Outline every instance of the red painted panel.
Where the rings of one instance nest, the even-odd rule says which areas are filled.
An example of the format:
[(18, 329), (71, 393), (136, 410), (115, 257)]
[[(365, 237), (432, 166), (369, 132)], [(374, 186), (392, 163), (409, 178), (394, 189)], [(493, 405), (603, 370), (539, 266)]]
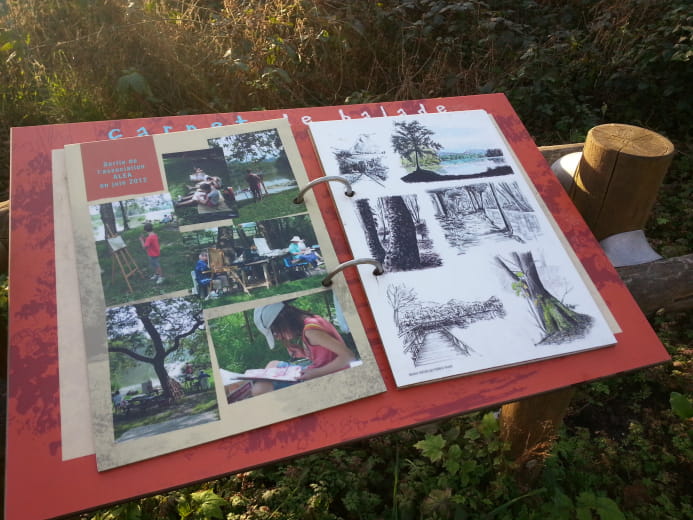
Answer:
[[(489, 95), (364, 105), (97, 122), (18, 128), (12, 129), (11, 188), (11, 288), (6, 490), (6, 519), (11, 520), (32, 520), (64, 515), (243, 470), (380, 433), (496, 405), (546, 391), (666, 361), (668, 355), (551, 171), (503, 94)], [(396, 389), (365, 297), (355, 272), (346, 272), (356, 304), (387, 386), (386, 393), (221, 440), (101, 473), (97, 472), (94, 455), (62, 462), (58, 388), (58, 367), (51, 173), (51, 150), (72, 143), (151, 134), (288, 116), (310, 178), (322, 175), (307, 129), (306, 121), (405, 114), (443, 110), (485, 109), (493, 115), (623, 329), (615, 346), (525, 365), (403, 389)], [(340, 261), (352, 257), (325, 185), (315, 189)], [(36, 489), (41, 489), (40, 499), (36, 499)]]

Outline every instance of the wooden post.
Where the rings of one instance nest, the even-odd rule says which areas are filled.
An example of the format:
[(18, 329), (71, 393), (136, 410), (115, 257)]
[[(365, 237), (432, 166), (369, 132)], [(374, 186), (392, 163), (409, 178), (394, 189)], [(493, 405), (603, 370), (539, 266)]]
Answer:
[[(569, 195), (598, 240), (619, 233), (643, 228), (657, 196), (658, 189), (673, 157), (674, 148), (670, 141), (659, 134), (635, 126), (616, 124), (608, 124), (595, 127), (588, 133), (583, 152)], [(542, 461), (564, 417), (574, 392), (573, 388), (569, 387), (504, 405), (501, 411), (501, 438), (510, 443), (510, 455), (521, 464), (521, 471), (525, 480), (531, 480), (538, 476)]]
[(607, 124), (595, 127), (588, 133), (581, 160), (575, 174), (575, 182), (569, 194), (578, 209), (597, 239), (601, 240), (614, 234), (643, 229), (657, 197), (658, 190), (673, 158), (674, 146), (668, 139), (654, 132), (634, 126), (618, 124)]

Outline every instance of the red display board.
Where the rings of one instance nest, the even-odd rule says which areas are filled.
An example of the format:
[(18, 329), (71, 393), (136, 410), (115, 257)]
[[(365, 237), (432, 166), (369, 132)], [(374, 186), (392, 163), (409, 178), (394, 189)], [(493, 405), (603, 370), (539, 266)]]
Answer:
[[(5, 511), (7, 520), (30, 520), (61, 516), (248, 469), (377, 434), (493, 406), (570, 385), (666, 361), (669, 357), (638, 307), (563, 190), (504, 95), (487, 95), (362, 105), (96, 122), (17, 128), (12, 129), (10, 271), (11, 286), (7, 448)], [(138, 136), (285, 117), (289, 119), (310, 179), (323, 175), (306, 129), (309, 121), (388, 116), (481, 108), (491, 113), (602, 295), (622, 330), (615, 346), (549, 360), (402, 389), (395, 386), (370, 310), (356, 273), (347, 272), (348, 282), (388, 389), (385, 393), (174, 453), (99, 473), (93, 455), (63, 461), (61, 450), (59, 379), (55, 286), (51, 150), (73, 143)], [(340, 261), (350, 260), (351, 255), (326, 187), (318, 186), (314, 189)]]

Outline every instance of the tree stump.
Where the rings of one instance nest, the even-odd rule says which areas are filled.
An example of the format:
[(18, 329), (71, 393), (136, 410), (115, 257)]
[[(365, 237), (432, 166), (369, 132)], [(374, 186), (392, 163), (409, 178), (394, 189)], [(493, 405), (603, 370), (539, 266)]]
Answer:
[[(675, 147), (665, 137), (643, 128), (619, 124), (606, 124), (594, 128), (588, 133), (581, 159), (568, 193), (598, 241), (618, 233), (642, 229), (648, 219), (660, 185), (673, 157)], [(510, 444), (510, 455), (520, 463), (521, 478), (529, 482), (539, 475), (542, 462), (564, 417), (575, 389), (569, 387), (504, 405), (501, 411), (501, 438)]]
[(671, 163), (674, 153), (674, 146), (668, 139), (652, 131), (633, 126), (620, 124), (604, 124), (591, 129), (587, 136), (582, 156), (575, 175), (575, 181), (569, 193), (573, 201), (597, 239), (601, 240), (614, 234), (643, 229), (654, 205), (661, 182)]

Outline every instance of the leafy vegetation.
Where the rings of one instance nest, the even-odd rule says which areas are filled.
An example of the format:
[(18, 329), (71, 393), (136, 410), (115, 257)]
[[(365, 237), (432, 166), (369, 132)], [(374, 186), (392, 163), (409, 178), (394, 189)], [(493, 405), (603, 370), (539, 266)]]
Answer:
[[(0, 191), (8, 189), (9, 127), (79, 121), (310, 106), (498, 92), (505, 92), (539, 145), (581, 141), (592, 126), (610, 121), (649, 127), (669, 137), (679, 149), (646, 231), (654, 247), (667, 257), (690, 253), (693, 242), (693, 170), (692, 151), (693, 17), (688, 0), (542, 0), (398, 0), (337, 2), (329, 0), (172, 0), (32, 1), (6, 0), (0, 6)], [(693, 519), (693, 504), (690, 493), (692, 362), (693, 318), (690, 313), (655, 317), (651, 322), (673, 357), (671, 363), (579, 387), (561, 433), (538, 480), (529, 485), (516, 477), (517, 468), (496, 434), (497, 420), (492, 414), (474, 414), (418, 429), (385, 435), (322, 453), (85, 515), (95, 519), (374, 519), (447, 518), (528, 519)]]

